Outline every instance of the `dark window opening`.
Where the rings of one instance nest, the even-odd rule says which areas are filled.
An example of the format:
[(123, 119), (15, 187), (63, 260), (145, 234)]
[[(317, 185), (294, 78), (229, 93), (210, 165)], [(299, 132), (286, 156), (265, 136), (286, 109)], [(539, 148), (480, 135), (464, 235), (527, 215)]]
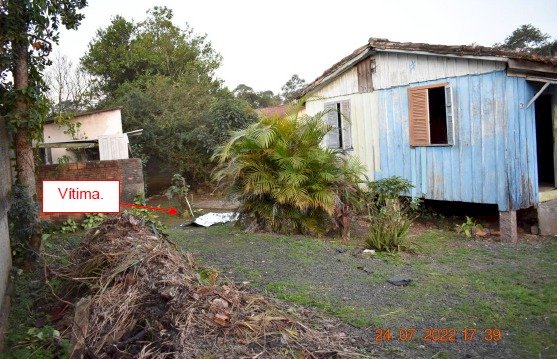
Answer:
[(538, 177), (540, 186), (546, 186), (555, 187), (554, 153), (554, 145), (552, 119), (551, 111), (552, 101), (551, 95), (543, 94), (535, 101), (535, 117), (536, 131)]
[(349, 120), (350, 118), (350, 101), (348, 100), (337, 102), (333, 102), (324, 104), (325, 114), (324, 122), (330, 127), (330, 131), (326, 134), (324, 144), (328, 148), (338, 150), (348, 150), (352, 149), (351, 128)]
[(342, 128), (343, 130), (342, 123), (342, 119), (341, 104), (339, 103), (336, 104), (337, 108), (337, 125), (339, 146), (337, 147), (342, 148), (343, 148), (343, 137)]
[(51, 148), (40, 148), (39, 151), (41, 163), (46, 165), (54, 163), (52, 161), (52, 152)]
[(448, 144), (447, 132), (446, 108), (445, 95), (445, 87), (436, 87), (428, 89), (429, 115), (430, 143), (433, 144)]

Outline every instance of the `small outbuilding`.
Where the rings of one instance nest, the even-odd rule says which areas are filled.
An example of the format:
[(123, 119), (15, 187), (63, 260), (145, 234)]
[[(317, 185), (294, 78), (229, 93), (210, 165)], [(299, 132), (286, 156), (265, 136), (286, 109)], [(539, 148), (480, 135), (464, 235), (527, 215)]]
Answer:
[(556, 117), (557, 89), (556, 58), (478, 46), (455, 46), (392, 42), (385, 39), (370, 38), (369, 42), (335, 64), (304, 89), (301, 96), (306, 99), (305, 112), (310, 115), (326, 110), (326, 120), (334, 127), (326, 140), (325, 146), (359, 157), (366, 166), (369, 178), (376, 179), (399, 176), (408, 180), (414, 185), (411, 195), (420, 198), (496, 205), (500, 213), (501, 235), (510, 240), (516, 240), (516, 210), (541, 206), (542, 199), (556, 201)]
[(43, 131), (43, 142), (39, 146), (42, 150), (42, 154), (45, 164), (49, 164), (83, 162), (99, 160), (129, 159), (129, 144), (128, 135), (140, 134), (142, 131), (134, 131), (130, 133), (123, 133), (120, 107), (99, 110), (80, 113), (66, 119), (57, 121), (52, 118), (45, 123)]

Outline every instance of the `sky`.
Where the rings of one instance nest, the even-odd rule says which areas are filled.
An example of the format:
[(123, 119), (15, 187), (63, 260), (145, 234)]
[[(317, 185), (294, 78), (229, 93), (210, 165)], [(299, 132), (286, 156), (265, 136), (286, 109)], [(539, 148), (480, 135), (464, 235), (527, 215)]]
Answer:
[(216, 73), (232, 91), (241, 82), (258, 91), (271, 90), (277, 93), (293, 73), (310, 82), (339, 60), (367, 42), (370, 37), (385, 38), (394, 41), (439, 44), (476, 44), (489, 46), (502, 41), (520, 25), (531, 24), (557, 39), (557, 0), (383, 0), (345, 0), (341, 1), (289, 0), (276, 1), (238, 0), (234, 1), (200, 0), (196, 1), (128, 0), (89, 0), (89, 5), (84, 10), (85, 18), (77, 31), (62, 30), (58, 51), (77, 63), (98, 29), (108, 27), (113, 16), (118, 15), (141, 22), (146, 16), (146, 11), (154, 6), (166, 6), (174, 10), (174, 23), (183, 29), (186, 22), (199, 34), (206, 34), (213, 47), (223, 58), (222, 66)]

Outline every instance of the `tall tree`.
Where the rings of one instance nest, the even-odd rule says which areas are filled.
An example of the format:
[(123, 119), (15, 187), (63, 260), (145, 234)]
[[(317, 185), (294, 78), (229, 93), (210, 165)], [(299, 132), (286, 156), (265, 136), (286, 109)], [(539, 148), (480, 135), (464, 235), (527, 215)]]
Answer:
[(505, 39), (503, 43), (497, 43), (493, 47), (515, 50), (527, 51), (535, 54), (552, 56), (557, 54), (557, 40), (550, 41), (551, 38), (549, 34), (544, 33), (539, 29), (530, 24), (520, 26), (516, 29)]
[(281, 88), (282, 92), (282, 97), (285, 103), (289, 102), (296, 99), (300, 91), (307, 85), (305, 80), (301, 78), (295, 73)]
[(107, 28), (98, 30), (96, 37), (89, 45), (87, 53), (82, 57), (81, 62), (86, 71), (100, 79), (99, 88), (107, 97), (114, 96), (119, 86), (127, 82), (148, 79), (152, 76), (159, 75), (177, 78), (185, 75), (194, 77), (199, 76), (201, 81), (212, 81), (215, 70), (220, 66), (221, 58), (212, 48), (205, 35), (196, 35), (187, 23), (184, 30), (172, 24), (173, 14), (172, 10), (165, 7), (155, 7), (148, 11), (148, 18), (144, 21), (135, 23), (117, 15)]
[(203, 183), (208, 181), (211, 168), (210, 156), (216, 143), (221, 141), (230, 129), (237, 129), (256, 118), (247, 104), (237, 99), (227, 90), (222, 88), (220, 80), (216, 79), (214, 73), (222, 59), (213, 49), (205, 36), (195, 34), (188, 24), (184, 30), (174, 25), (172, 11), (164, 7), (156, 7), (148, 11), (147, 20), (135, 22), (116, 16), (107, 28), (99, 30), (96, 37), (89, 45), (89, 50), (82, 59), (82, 64), (89, 73), (99, 79), (98, 87), (105, 96), (102, 105), (117, 105), (123, 108), (123, 126), (125, 130), (143, 129), (142, 135), (134, 139), (142, 150), (136, 156), (149, 157), (147, 169), (156, 168), (158, 172), (182, 173), (191, 183)]
[(271, 90), (264, 91), (260, 91), (256, 92), (253, 88), (244, 84), (239, 84), (233, 91), (236, 97), (245, 101), (250, 104), (253, 109), (255, 109), (273, 106), (279, 105), (281, 102), (279, 95), (275, 95)]
[(8, 120), (8, 124), (15, 133), (15, 144), (17, 179), (26, 189), (30, 196), (35, 196), (35, 169), (32, 145), (32, 140), (41, 136), (43, 122), (48, 110), (47, 102), (44, 95), (46, 88), (43, 78), (43, 71), (49, 63), (48, 57), (54, 44), (58, 43), (60, 25), (64, 26), (68, 29), (76, 29), (84, 16), (78, 12), (87, 5), (87, 0), (45, 0), (41, 1), (19, 0), (2, 0), (0, 4), (0, 33), (2, 64), (0, 79), (2, 90), (0, 94), (1, 115)]
[(93, 80), (81, 67), (75, 65), (64, 55), (56, 52), (52, 64), (46, 72), (45, 77), (45, 81), (48, 87), (47, 95), (52, 105), (51, 114), (62, 115), (66, 113), (74, 113), (86, 110), (93, 104), (94, 95), (91, 88)]

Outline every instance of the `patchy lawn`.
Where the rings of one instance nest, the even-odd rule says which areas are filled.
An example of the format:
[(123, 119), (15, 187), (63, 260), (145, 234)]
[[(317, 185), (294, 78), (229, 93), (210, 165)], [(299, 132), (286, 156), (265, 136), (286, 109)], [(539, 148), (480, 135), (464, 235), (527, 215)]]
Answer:
[[(438, 358), (487, 357), (513, 358), (556, 357), (556, 241), (547, 239), (521, 243), (517, 245), (487, 241), (466, 240), (451, 231), (427, 230), (413, 238), (418, 247), (418, 254), (377, 254), (373, 256), (356, 255), (355, 247), (302, 236), (286, 236), (246, 233), (231, 225), (206, 228), (170, 229), (170, 237), (185, 250), (194, 253), (207, 265), (212, 266), (236, 281), (247, 282), (254, 290), (270, 294), (284, 300), (317, 308), (325, 313), (335, 316), (356, 327), (354, 334), (374, 342), (379, 330), (391, 330), (393, 340), (383, 340), (378, 346), (377, 356), (385, 357), (434, 357)], [(388, 283), (386, 279), (396, 275), (409, 276), (413, 281), (408, 287), (397, 287)], [(476, 334), (471, 341), (464, 339), (464, 328), (477, 329)], [(430, 332), (436, 341), (423, 340), (429, 328), (448, 330)], [(409, 334), (415, 329), (414, 340), (400, 340), (399, 335)], [(453, 333), (447, 329), (456, 329), (456, 342), (445, 342)]]
[[(210, 266), (236, 282), (242, 282), (253, 291), (267, 294), (289, 302), (314, 308), (318, 311), (337, 318), (348, 324), (342, 329), (350, 338), (356, 338), (356, 345), (380, 358), (480, 358), (556, 358), (556, 241), (539, 239), (515, 245), (491, 241), (467, 240), (453, 232), (421, 228), (416, 234), (417, 254), (407, 254), (364, 256), (356, 251), (355, 244), (347, 246), (337, 242), (306, 237), (247, 233), (229, 224), (208, 228), (190, 227), (169, 230), (170, 239), (184, 250), (194, 253), (203, 265)], [(66, 352), (68, 342), (38, 339), (54, 333), (49, 321), (65, 310), (64, 304), (54, 305), (50, 288), (43, 286), (42, 267), (17, 275), (7, 346), (6, 358), (49, 358)], [(79, 232), (73, 234), (57, 235), (46, 243), (47, 252), (58, 255), (75, 246), (85, 233)], [(395, 275), (408, 276), (413, 282), (405, 287), (395, 287), (386, 280)], [(456, 329), (456, 337), (454, 342), (442, 341), (453, 337), (442, 331), (428, 333), (428, 329)], [(464, 340), (463, 328), (478, 329), (471, 341)], [(43, 334), (27, 331), (34, 327), (42, 327)], [(431, 334), (436, 341), (425, 341), (425, 334)], [(57, 344), (45, 348), (45, 341)], [(57, 281), (51, 281), (51, 285), (56, 289)], [(393, 338), (386, 336), (389, 328)], [(381, 328), (383, 337), (377, 338)]]

